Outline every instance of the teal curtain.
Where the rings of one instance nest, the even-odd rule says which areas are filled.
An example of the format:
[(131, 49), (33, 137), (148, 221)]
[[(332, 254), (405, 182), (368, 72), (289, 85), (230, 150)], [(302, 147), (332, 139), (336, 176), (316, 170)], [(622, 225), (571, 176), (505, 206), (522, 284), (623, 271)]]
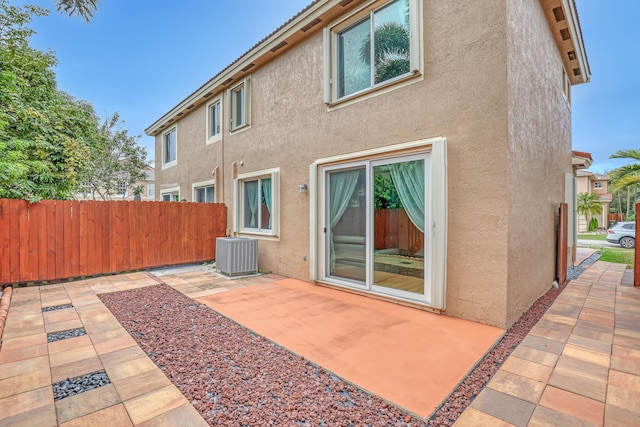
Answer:
[(424, 160), (416, 160), (407, 162), (390, 164), (390, 168), (391, 176), (402, 203), (411, 221), (420, 231), (424, 233), (425, 195)]
[(261, 187), (263, 199), (269, 213), (268, 229), (271, 230), (272, 228), (272, 191), (271, 178), (266, 178), (261, 180)]
[(336, 172), (331, 173), (329, 182), (330, 196), (330, 247), (330, 268), (331, 274), (335, 269), (335, 250), (333, 238), (333, 228), (336, 226), (349, 205), (351, 198), (356, 186), (361, 169)]

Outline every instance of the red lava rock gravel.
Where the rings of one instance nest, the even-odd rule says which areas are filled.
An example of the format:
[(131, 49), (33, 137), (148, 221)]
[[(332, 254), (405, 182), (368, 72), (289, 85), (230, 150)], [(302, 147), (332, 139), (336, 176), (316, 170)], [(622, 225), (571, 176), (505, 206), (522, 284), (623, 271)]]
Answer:
[[(101, 299), (149, 356), (188, 399), (210, 425), (231, 425), (242, 426), (265, 425), (323, 426), (424, 426), (423, 421), (348, 383), (248, 330), (196, 301), (190, 299), (165, 284), (139, 289), (99, 295)], [(535, 302), (507, 332), (499, 342), (436, 410), (428, 422), (429, 426), (451, 426), (485, 386), (512, 352), (542, 316), (565, 287), (566, 283), (557, 289), (553, 288)]]
[(210, 425), (256, 426), (261, 425), (322, 426), (425, 426), (423, 421), (348, 383), (302, 358), (259, 336), (203, 305), (163, 284), (144, 288), (100, 295), (101, 299), (140, 346), (187, 398)]
[(513, 351), (527, 335), (566, 286), (566, 282), (557, 288), (552, 288), (535, 302), (506, 333), (503, 337), (441, 405), (428, 422), (430, 426), (451, 426), (486, 385)]

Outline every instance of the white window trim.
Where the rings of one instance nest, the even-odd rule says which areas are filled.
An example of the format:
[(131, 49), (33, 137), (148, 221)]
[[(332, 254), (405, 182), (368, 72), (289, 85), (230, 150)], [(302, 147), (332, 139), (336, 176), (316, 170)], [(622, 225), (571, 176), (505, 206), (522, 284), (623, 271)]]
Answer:
[(593, 188), (596, 189), (603, 189), (603, 187), (602, 182), (594, 182)]
[(164, 194), (173, 193), (178, 193), (178, 200), (180, 200), (180, 187), (178, 186), (174, 186), (176, 187), (172, 187), (161, 190), (159, 194), (160, 201), (163, 201), (163, 198)]
[[(224, 129), (224, 118), (222, 94), (221, 94), (206, 105), (206, 119), (207, 139), (206, 143), (207, 145), (221, 140)], [(212, 105), (217, 104), (215, 103), (219, 103), (220, 107), (220, 131), (217, 135), (211, 136), (211, 130), (210, 109)]]
[(213, 204), (217, 202), (217, 194), (216, 181), (215, 179), (211, 179), (211, 180), (196, 182), (192, 184), (192, 201), (196, 201), (196, 189), (212, 186), (214, 187), (214, 200)]
[(323, 267), (320, 262), (319, 255), (324, 253), (324, 247), (320, 247), (320, 242), (324, 242), (321, 224), (321, 214), (318, 210), (321, 202), (320, 197), (323, 190), (318, 184), (324, 181), (318, 174), (324, 173), (323, 168), (332, 164), (353, 162), (359, 159), (401, 155), (418, 149), (431, 151), (431, 185), (430, 200), (432, 224), (430, 226), (432, 235), (431, 260), (431, 293), (428, 297), (431, 307), (446, 310), (447, 260), (447, 231), (448, 227), (447, 186), (447, 139), (443, 137), (437, 137), (404, 143), (319, 159), (310, 165), (309, 189), (310, 207), (310, 258), (310, 280), (315, 281), (320, 279)]
[[(227, 97), (227, 118), (229, 126), (228, 129), (231, 134), (250, 128), (251, 122), (251, 92), (250, 77), (246, 77), (246, 78), (229, 88), (226, 95)], [(240, 86), (244, 86), (244, 97), (243, 101), (244, 113), (244, 121), (241, 125), (235, 126), (234, 125), (233, 98), (234, 92)]]
[(324, 64), (323, 65), (324, 103), (331, 107), (347, 102), (351, 104), (354, 100), (362, 100), (423, 80), (424, 67), (423, 54), (423, 23), (422, 0), (409, 0), (410, 18), (410, 26), (411, 30), (410, 37), (410, 69), (408, 73), (354, 93), (338, 98), (337, 93), (338, 88), (337, 81), (338, 70), (337, 49), (337, 36), (338, 32), (347, 28), (345, 21), (352, 20), (349, 25), (361, 19), (352, 19), (360, 14), (365, 18), (365, 11), (378, 10), (395, 0), (371, 0), (339, 20), (324, 28), (323, 39)]
[[(147, 197), (154, 197), (155, 199), (155, 181), (148, 181), (146, 187), (146, 189)], [(150, 194), (150, 189), (152, 185), (153, 187), (153, 194)]]
[[(240, 173), (234, 181), (233, 218), (233, 230), (236, 234), (241, 235), (260, 236), (270, 238), (279, 238), (280, 216), (280, 168), (274, 168), (254, 172), (241, 174)], [(241, 216), (242, 204), (241, 183), (245, 181), (262, 178), (270, 177), (272, 181), (272, 203), (273, 203), (271, 215), (272, 221), (272, 229), (267, 232), (261, 232), (243, 229), (241, 226), (242, 220)]]
[[(161, 143), (162, 155), (162, 169), (164, 169), (175, 166), (178, 160), (178, 134), (177, 129), (178, 125), (176, 124), (161, 134), (162, 135), (161, 139), (162, 139)], [(176, 157), (174, 161), (169, 162), (165, 162), (165, 136), (175, 130)]]

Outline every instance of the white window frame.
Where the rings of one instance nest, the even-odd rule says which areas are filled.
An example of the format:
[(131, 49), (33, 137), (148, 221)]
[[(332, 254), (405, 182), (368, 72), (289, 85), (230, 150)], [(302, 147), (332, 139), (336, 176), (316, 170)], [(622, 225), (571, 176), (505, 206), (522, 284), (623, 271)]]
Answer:
[(147, 182), (147, 197), (155, 197), (155, 183), (154, 181), (151, 181)]
[[(229, 131), (232, 133), (250, 127), (251, 110), (250, 106), (251, 102), (250, 77), (247, 77), (240, 82), (228, 89), (227, 96), (228, 99), (227, 106), (229, 125)], [(237, 124), (235, 123), (236, 119), (235, 111), (236, 107), (236, 94), (241, 88), (243, 91), (243, 95), (242, 99), (243, 103), (242, 110), (243, 115), (241, 123)]]
[[(178, 155), (177, 144), (178, 146), (177, 129), (177, 124), (166, 131), (162, 133), (162, 167), (163, 169), (174, 166), (177, 164)], [(175, 159), (168, 162), (166, 160), (166, 149), (165, 145), (166, 141), (166, 136), (173, 132), (175, 132)]]
[(602, 189), (603, 187), (602, 182), (594, 182), (594, 184), (593, 188), (596, 189)]
[(217, 189), (215, 183), (216, 179), (212, 179), (212, 180), (203, 181), (194, 183), (192, 185), (192, 201), (196, 202), (196, 190), (201, 189), (209, 187), (213, 187), (214, 189), (214, 201), (209, 203), (216, 203), (217, 199)]
[[(160, 200), (164, 202), (164, 196), (167, 195), (176, 195), (176, 198), (178, 202), (180, 199), (180, 187), (171, 187), (160, 191)], [(169, 200), (172, 201), (177, 201), (175, 200)]]
[[(206, 110), (207, 132), (207, 145), (212, 143), (221, 140), (222, 136), (224, 119), (223, 114), (223, 109), (222, 96), (219, 96), (206, 105)], [(212, 126), (213, 128), (211, 108), (218, 104), (219, 126), (220, 128), (218, 132), (212, 135)]]
[(115, 196), (125, 198), (127, 195), (129, 186), (125, 179), (121, 179), (117, 180), (117, 186)]
[(324, 29), (323, 47), (324, 53), (323, 79), (324, 85), (324, 103), (330, 106), (354, 99), (365, 99), (373, 93), (383, 93), (416, 82), (416, 77), (423, 77), (423, 27), (422, 0), (409, 0), (410, 20), (410, 69), (407, 73), (371, 86), (363, 90), (340, 97), (338, 97), (338, 34), (344, 31), (361, 21), (374, 12), (381, 9), (395, 0), (373, 0), (368, 2)]
[[(279, 236), (280, 216), (280, 181), (279, 183), (280, 168), (275, 168), (248, 173), (238, 175), (234, 182), (234, 196), (233, 207), (234, 211), (233, 220), (233, 229), (235, 233), (242, 235), (250, 235), (260, 237), (269, 237), (276, 238)], [(272, 226), (271, 230), (253, 229), (244, 228), (242, 220), (243, 216), (244, 198), (243, 183), (249, 181), (253, 181), (264, 178), (271, 178), (272, 188), (272, 205), (271, 218)]]
[[(424, 250), (431, 255), (430, 290), (423, 302), (415, 301), (437, 309), (446, 309), (447, 257), (447, 230), (448, 226), (447, 187), (447, 139), (442, 137), (437, 137), (367, 150), (359, 152), (319, 159), (310, 165), (309, 174), (310, 224), (316, 224), (310, 228), (310, 281), (327, 280), (324, 270), (325, 237), (322, 225), (325, 221), (324, 212), (320, 212), (324, 191), (324, 174), (326, 170), (366, 159), (372, 160), (394, 157), (423, 152), (430, 152), (431, 162), (429, 182), (431, 186), (429, 194), (430, 217), (431, 247)], [(330, 283), (344, 286), (346, 284), (328, 281)]]

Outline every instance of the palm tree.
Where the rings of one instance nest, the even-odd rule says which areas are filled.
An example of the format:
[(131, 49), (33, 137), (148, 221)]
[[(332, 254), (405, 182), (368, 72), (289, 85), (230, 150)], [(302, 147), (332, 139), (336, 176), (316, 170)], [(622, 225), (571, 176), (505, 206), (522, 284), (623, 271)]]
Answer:
[(598, 194), (594, 193), (579, 193), (577, 197), (577, 209), (578, 213), (584, 216), (587, 224), (589, 223), (588, 215), (598, 215), (602, 213), (603, 205), (602, 201), (600, 199)]
[[(637, 184), (640, 183), (640, 164), (636, 163), (630, 163), (632, 164), (625, 165), (611, 171), (609, 175), (610, 175), (612, 185), (611, 187), (612, 191), (617, 191), (626, 188), (628, 194), (631, 187), (635, 192), (633, 205), (635, 214), (635, 205), (637, 197)], [(640, 163), (640, 150), (636, 149), (627, 149), (625, 150), (619, 150), (610, 156), (610, 158), (619, 158), (630, 159)], [(627, 206), (627, 216), (629, 216), (629, 203)]]
[(56, 8), (58, 12), (64, 13), (70, 16), (77, 15), (83, 18), (88, 23), (93, 17), (98, 5), (101, 0), (55, 0)]

